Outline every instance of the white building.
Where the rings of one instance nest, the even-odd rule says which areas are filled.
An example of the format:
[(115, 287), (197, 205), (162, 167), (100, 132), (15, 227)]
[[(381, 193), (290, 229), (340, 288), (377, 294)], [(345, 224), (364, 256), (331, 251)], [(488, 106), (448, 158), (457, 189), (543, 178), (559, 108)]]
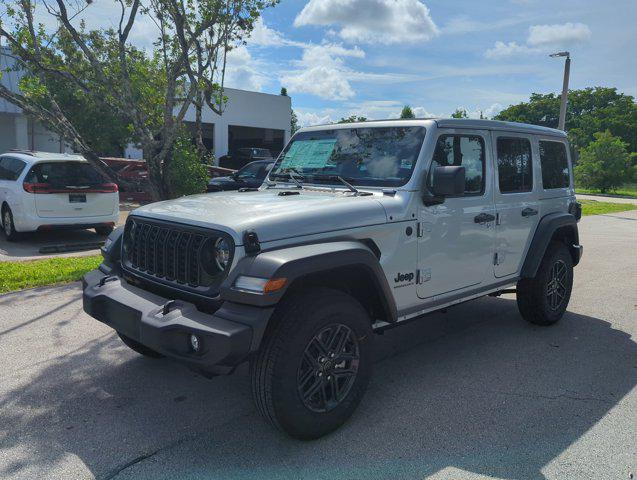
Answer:
[[(214, 152), (216, 159), (243, 147), (254, 147), (267, 148), (276, 154), (281, 150), (290, 138), (291, 102), (290, 97), (248, 91), (229, 88), (225, 88), (225, 95), (229, 98), (223, 114), (219, 116), (206, 107), (203, 112), (204, 132), (204, 142), (208, 148)], [(52, 133), (28, 116), (22, 113), (21, 109), (0, 98), (0, 153), (12, 149), (23, 149), (53, 152), (61, 152), (67, 149), (57, 134)], [(1, 83), (13, 91), (18, 91), (20, 72), (8, 71), (14, 64), (14, 59), (8, 55), (9, 51), (6, 47), (0, 47), (0, 70), (2, 74)], [(141, 151), (133, 146), (126, 149), (125, 156), (131, 158), (142, 158)], [(185, 119), (187, 123), (194, 121), (194, 109), (190, 108)]]

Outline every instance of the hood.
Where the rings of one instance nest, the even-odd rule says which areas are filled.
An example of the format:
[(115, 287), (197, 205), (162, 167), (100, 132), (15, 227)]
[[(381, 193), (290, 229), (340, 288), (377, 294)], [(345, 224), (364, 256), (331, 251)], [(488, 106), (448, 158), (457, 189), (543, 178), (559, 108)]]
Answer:
[[(382, 223), (387, 221), (385, 210), (378, 199), (381, 195), (355, 196), (338, 191), (296, 190), (271, 189), (252, 192), (224, 192), (189, 196), (144, 206), (134, 210), (133, 215), (195, 225), (223, 231), (231, 235), (238, 246), (243, 243), (243, 233), (247, 230), (254, 230), (262, 243), (281, 239)], [(289, 195), (279, 195), (283, 191), (300, 193)]]

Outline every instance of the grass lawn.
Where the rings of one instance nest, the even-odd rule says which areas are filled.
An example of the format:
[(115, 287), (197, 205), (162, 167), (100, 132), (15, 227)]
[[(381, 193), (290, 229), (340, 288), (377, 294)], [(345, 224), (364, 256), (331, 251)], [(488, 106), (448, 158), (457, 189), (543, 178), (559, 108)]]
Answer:
[[(608, 195), (612, 195), (625, 196), (630, 197), (637, 198), (637, 184), (625, 184), (620, 188), (614, 191), (607, 192)], [(576, 188), (575, 191), (580, 194), (588, 194), (595, 195), (601, 193), (599, 190), (593, 189)]]
[(0, 262), (0, 294), (22, 289), (71, 282), (80, 280), (84, 274), (98, 266), (103, 259), (99, 254), (94, 256), (55, 258), (31, 261), (11, 262)]
[(627, 203), (625, 204), (606, 202), (600, 202), (593, 200), (578, 199), (578, 202), (582, 204), (582, 213), (584, 216), (589, 215), (593, 215), (613, 213), (637, 209), (637, 205)]

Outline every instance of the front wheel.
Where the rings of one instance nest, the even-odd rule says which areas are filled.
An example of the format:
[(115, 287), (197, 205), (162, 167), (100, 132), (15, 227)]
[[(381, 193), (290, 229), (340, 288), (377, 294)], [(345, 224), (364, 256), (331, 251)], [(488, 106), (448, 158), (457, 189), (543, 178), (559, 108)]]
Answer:
[(519, 280), (517, 287), (517, 300), (518, 308), (523, 318), (531, 323), (544, 326), (553, 324), (560, 320), (565, 312), (570, 299), (573, 281), (573, 264), (571, 256), (565, 244), (561, 242), (552, 242), (548, 247), (544, 257), (534, 278)]
[(341, 292), (327, 289), (318, 290), (297, 295), (287, 301), (273, 319), (274, 324), (272, 330), (268, 332), (261, 349), (251, 365), (253, 396), (258, 410), (271, 424), (295, 438), (306, 440), (318, 438), (340, 427), (353, 413), (363, 396), (370, 378), (372, 357), (371, 346), (372, 334), (370, 318), (367, 313), (354, 298)]

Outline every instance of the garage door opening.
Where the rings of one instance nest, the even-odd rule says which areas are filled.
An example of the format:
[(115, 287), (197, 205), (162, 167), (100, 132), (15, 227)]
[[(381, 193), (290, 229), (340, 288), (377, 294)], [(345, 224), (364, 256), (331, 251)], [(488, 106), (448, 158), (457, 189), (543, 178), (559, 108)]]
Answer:
[(244, 148), (264, 148), (270, 150), (273, 157), (276, 157), (284, 147), (284, 130), (268, 129), (251, 127), (235, 126), (228, 126), (228, 154), (235, 157), (239, 149)]

